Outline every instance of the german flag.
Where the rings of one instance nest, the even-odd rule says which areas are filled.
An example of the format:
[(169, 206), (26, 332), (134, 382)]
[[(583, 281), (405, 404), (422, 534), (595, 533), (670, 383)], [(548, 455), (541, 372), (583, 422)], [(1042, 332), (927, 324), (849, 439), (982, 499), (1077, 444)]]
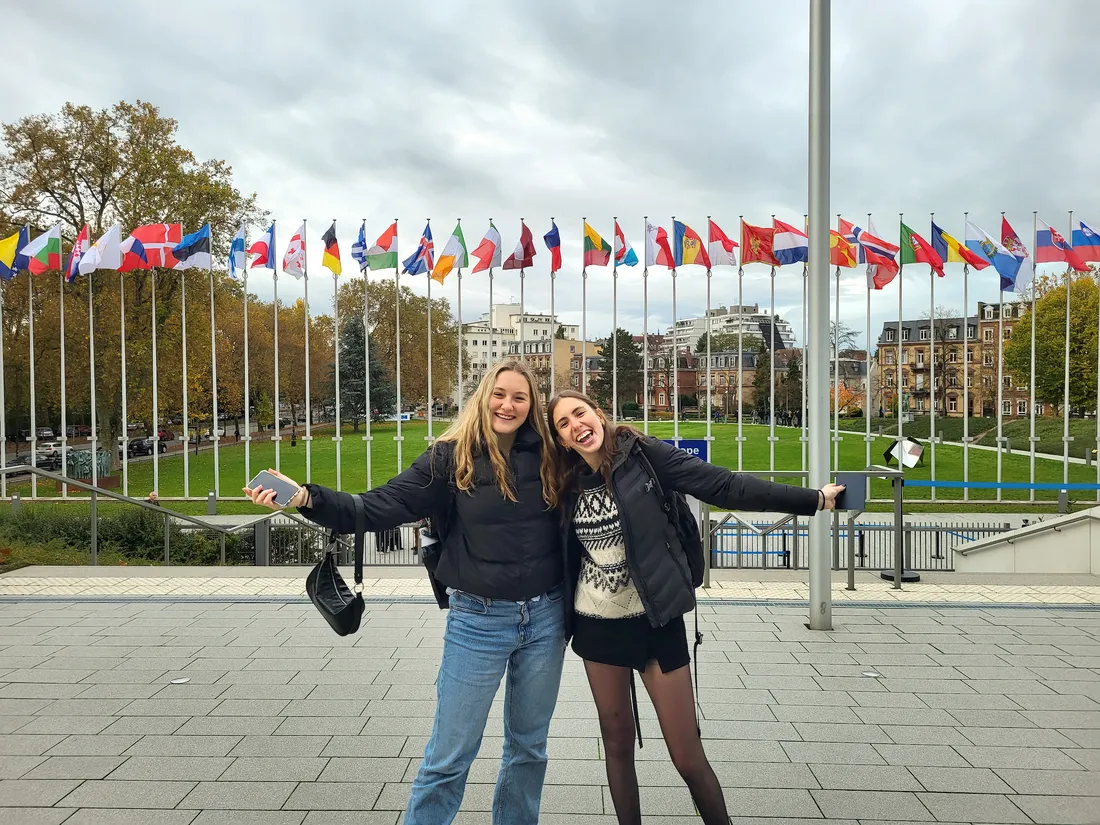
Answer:
[(330, 269), (334, 275), (340, 275), (342, 271), (341, 259), (337, 241), (335, 221), (321, 238), (324, 243), (324, 251), (322, 259), (322, 265)]

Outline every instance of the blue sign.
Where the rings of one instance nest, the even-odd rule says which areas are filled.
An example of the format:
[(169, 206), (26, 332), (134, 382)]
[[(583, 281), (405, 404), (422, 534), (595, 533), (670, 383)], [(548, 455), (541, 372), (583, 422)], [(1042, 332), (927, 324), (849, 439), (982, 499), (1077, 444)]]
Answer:
[[(709, 461), (709, 443), (704, 439), (685, 439), (681, 438), (678, 445), (679, 449), (705, 461)], [(677, 447), (675, 439), (661, 439), (666, 443)]]

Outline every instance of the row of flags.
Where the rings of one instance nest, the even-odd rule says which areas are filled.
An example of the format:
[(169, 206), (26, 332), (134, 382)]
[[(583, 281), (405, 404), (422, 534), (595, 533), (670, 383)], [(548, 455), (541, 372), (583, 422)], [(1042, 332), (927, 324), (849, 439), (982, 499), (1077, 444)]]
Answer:
[[(967, 219), (962, 243), (932, 222), (928, 240), (900, 221), (898, 245), (884, 240), (869, 220), (866, 230), (842, 218), (830, 233), (830, 264), (845, 269), (867, 264), (868, 288), (880, 290), (891, 282), (904, 264), (926, 264), (942, 278), (944, 263), (959, 262), (978, 270), (991, 266), (999, 273), (1001, 291), (1020, 292), (1030, 283), (1035, 263), (1063, 262), (1077, 271), (1087, 272), (1089, 261), (1100, 261), (1100, 233), (1084, 221), (1078, 221), (1070, 242), (1051, 226), (1036, 217), (1036, 246), (1033, 257), (1004, 217), (999, 240)], [(0, 242), (0, 278), (7, 279), (24, 270), (36, 275), (60, 269), (68, 281), (99, 270), (126, 271), (156, 267), (179, 270), (212, 268), (210, 224), (185, 237), (181, 224), (151, 224), (135, 228), (124, 241), (117, 223), (91, 244), (87, 224), (78, 235), (63, 267), (61, 224), (57, 224), (31, 241), (27, 227)], [(733, 240), (709, 217), (707, 242), (694, 229), (674, 218), (671, 238), (665, 229), (646, 221), (645, 267), (662, 266), (671, 269), (687, 265), (735, 267), (755, 263), (778, 267), (808, 262), (808, 231), (773, 218), (772, 227), (740, 223), (740, 242)], [(493, 222), (477, 247), (470, 254), (459, 222), (436, 258), (430, 223), (426, 224), (414, 253), (399, 262), (397, 221), (368, 246), (365, 220), (350, 251), (361, 271), (394, 269), (410, 275), (428, 275), (441, 284), (453, 270), (469, 268), (471, 254), (476, 260), (472, 274), (498, 267), (508, 270), (531, 268), (537, 252), (531, 230), (522, 220), (519, 241), (505, 260), (501, 236)], [(234, 279), (244, 276), (251, 256), (251, 268), (279, 269), (298, 278), (306, 276), (306, 223), (293, 233), (280, 263), (276, 257), (276, 226), (274, 222), (246, 249), (245, 226), (241, 226), (230, 243), (228, 271)], [(641, 262), (616, 219), (612, 245), (583, 220), (583, 266), (636, 266)], [(322, 265), (337, 276), (343, 272), (335, 221), (322, 236)], [(554, 221), (543, 239), (551, 255), (551, 273), (562, 269), (560, 232)]]

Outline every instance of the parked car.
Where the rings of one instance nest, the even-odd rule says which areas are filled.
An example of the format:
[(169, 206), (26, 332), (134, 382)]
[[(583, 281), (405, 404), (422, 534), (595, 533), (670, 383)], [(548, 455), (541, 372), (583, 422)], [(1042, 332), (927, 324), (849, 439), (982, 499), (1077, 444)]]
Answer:
[(48, 470), (59, 469), (61, 465), (61, 448), (59, 442), (45, 442), (40, 444), (35, 454), (36, 461), (35, 462), (37, 466)]

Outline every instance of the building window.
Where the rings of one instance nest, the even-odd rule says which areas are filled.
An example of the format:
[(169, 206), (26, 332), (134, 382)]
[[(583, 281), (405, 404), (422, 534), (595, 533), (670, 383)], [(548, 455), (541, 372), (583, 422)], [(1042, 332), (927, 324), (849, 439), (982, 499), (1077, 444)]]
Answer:
[(956, 340), (958, 336), (957, 335), (958, 331), (957, 327), (952, 327), (948, 329), (947, 338), (950, 340)]
[(983, 334), (983, 338), (985, 342), (992, 342), (994, 339), (994, 329), (986, 329)]
[(1003, 331), (1003, 340), (1007, 340), (1011, 338), (1012, 327), (1005, 327)]
[(895, 330), (891, 328), (886, 330), (885, 340), (890, 342), (895, 341)]
[(929, 328), (928, 330), (923, 328), (919, 330), (919, 340), (929, 340), (931, 336)]
[(958, 412), (958, 407), (957, 400), (954, 396), (948, 399), (948, 406), (949, 412)]
[(971, 340), (975, 339), (976, 333), (976, 327), (972, 325), (967, 325), (967, 338)]
[(659, 405), (663, 407), (666, 403), (666, 397), (665, 393), (660, 393), (659, 396)]
[(1044, 405), (1041, 403), (1035, 403), (1035, 414), (1042, 416), (1044, 413)]
[(957, 377), (954, 375), (950, 375), (948, 381), (948, 386), (952, 388), (957, 387)]
[(951, 349), (948, 355), (948, 359), (950, 363), (957, 363), (958, 359), (958, 354), (957, 350)]
[(1003, 378), (1004, 387), (1007, 389), (1011, 387), (1013, 383), (1011, 375), (1004, 375)]
[(917, 350), (916, 357), (917, 355), (917, 366), (924, 366), (925, 360), (925, 350)]
[(1002, 413), (1005, 415), (1011, 415), (1011, 400), (1002, 400)]
[(1017, 415), (1022, 416), (1027, 415), (1027, 403), (1026, 399), (1020, 399), (1017, 403)]
[(916, 389), (919, 391), (924, 389), (924, 374), (919, 374), (915, 376), (916, 380)]
[(895, 352), (892, 350), (887, 350), (884, 355), (884, 360), (887, 365), (895, 365)]
[(968, 364), (973, 362), (974, 353), (973, 349), (967, 348), (966, 360)]
[(994, 309), (991, 305), (984, 308), (984, 318), (987, 320), (992, 320), (994, 317)]
[(885, 382), (887, 387), (894, 387), (895, 383), (895, 374), (891, 371), (886, 373)]
[(910, 340), (910, 329), (902, 327), (902, 342)]
[(993, 358), (992, 354), (985, 354), (983, 357), (983, 365), (986, 367), (993, 367)]

